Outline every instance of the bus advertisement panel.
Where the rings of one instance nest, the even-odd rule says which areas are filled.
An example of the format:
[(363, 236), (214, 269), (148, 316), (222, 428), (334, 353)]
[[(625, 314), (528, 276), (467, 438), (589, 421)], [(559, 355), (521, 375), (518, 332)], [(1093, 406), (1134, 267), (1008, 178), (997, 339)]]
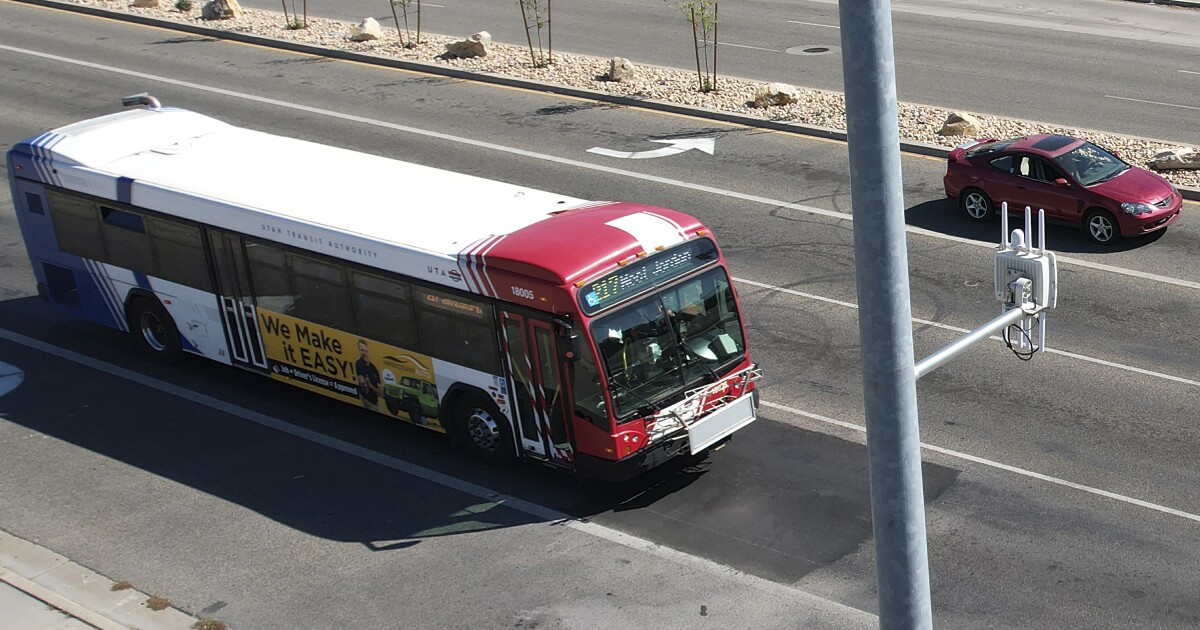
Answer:
[(308, 390), (355, 404), (394, 417), (398, 417), (441, 432), (445, 430), (438, 418), (438, 396), (432, 358), (426, 356), (279, 313), (261, 308), (257, 309), (258, 324), (271, 377)]

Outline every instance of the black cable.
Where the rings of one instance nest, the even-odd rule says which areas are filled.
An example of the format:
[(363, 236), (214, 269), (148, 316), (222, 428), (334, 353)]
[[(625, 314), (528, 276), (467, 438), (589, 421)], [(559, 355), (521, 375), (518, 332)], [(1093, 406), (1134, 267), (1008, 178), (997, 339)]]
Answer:
[[(1021, 327), (1019, 322), (1008, 326), (1003, 332), (1002, 337), (1008, 348), (1022, 361), (1029, 361), (1039, 351), (1040, 346), (1034, 347), (1030, 334)], [(1013, 345), (1009, 330), (1015, 328), (1031, 350), (1027, 351), (1020, 351)]]

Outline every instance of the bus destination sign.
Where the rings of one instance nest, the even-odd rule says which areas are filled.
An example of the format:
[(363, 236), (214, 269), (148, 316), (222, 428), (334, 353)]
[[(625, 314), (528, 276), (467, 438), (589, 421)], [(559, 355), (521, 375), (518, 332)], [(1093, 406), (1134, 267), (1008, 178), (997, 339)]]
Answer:
[(691, 240), (663, 252), (643, 258), (583, 287), (579, 294), (580, 305), (585, 313), (590, 315), (653, 288), (664, 284), (693, 270), (707, 265), (717, 260), (716, 245), (706, 237)]

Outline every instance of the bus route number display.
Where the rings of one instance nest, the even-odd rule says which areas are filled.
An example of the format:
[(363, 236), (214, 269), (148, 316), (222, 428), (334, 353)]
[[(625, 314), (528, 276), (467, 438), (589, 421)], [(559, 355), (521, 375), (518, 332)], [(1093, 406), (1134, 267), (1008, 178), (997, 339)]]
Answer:
[(707, 237), (687, 242), (669, 250), (642, 259), (585, 286), (579, 294), (581, 307), (589, 315), (681, 276), (692, 270), (716, 261), (716, 247)]

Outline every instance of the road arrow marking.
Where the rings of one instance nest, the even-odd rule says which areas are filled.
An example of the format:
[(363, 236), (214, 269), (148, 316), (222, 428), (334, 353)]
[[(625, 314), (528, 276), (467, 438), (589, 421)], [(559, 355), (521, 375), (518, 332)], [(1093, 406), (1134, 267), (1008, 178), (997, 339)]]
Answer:
[(589, 148), (587, 152), (593, 153), (610, 157), (628, 159), (644, 159), (664, 157), (682, 153), (691, 149), (695, 149), (713, 155), (715, 148), (715, 138), (687, 138), (651, 140), (654, 142), (672, 145), (654, 150), (635, 152), (623, 152), (597, 147)]

